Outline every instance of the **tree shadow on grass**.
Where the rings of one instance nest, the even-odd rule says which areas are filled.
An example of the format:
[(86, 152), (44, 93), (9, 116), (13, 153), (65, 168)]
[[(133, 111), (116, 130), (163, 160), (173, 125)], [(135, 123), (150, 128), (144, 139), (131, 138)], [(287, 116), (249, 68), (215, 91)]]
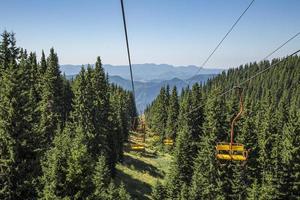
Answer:
[(146, 183), (139, 180), (135, 179), (129, 175), (119, 170), (117, 170), (117, 174), (116, 177), (117, 183), (119, 183), (120, 185), (121, 180), (124, 184), (126, 189), (134, 199), (141, 199), (150, 200), (149, 196), (151, 195), (152, 190), (150, 185)]
[(127, 155), (124, 155), (123, 164), (124, 165), (129, 167), (130, 169), (133, 166), (135, 170), (139, 171), (143, 173), (145, 173), (145, 172), (154, 177), (161, 178), (163, 178), (163, 174), (156, 167), (152, 165)]
[(141, 154), (143, 157), (150, 158), (157, 158), (158, 157), (157, 153), (153, 152), (152, 152), (144, 151), (146, 152), (142, 152)]

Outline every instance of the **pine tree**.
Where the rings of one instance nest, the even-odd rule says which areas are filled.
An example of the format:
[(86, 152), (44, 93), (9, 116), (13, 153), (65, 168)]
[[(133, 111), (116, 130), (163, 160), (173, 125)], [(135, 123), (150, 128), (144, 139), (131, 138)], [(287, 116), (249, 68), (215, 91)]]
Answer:
[(185, 200), (190, 199), (189, 194), (189, 190), (188, 186), (184, 183), (182, 187), (181, 186), (181, 190), (180, 195), (178, 199), (181, 200)]
[(55, 136), (53, 143), (54, 143), (53, 147), (48, 150), (45, 155), (45, 159), (42, 165), (43, 170), (43, 174), (41, 178), (42, 190), (40, 195), (41, 199), (61, 199), (66, 196), (66, 178), (67, 158), (69, 154), (72, 142), (71, 141), (70, 132), (71, 134), (71, 126), (67, 126), (62, 134), (59, 129), (58, 132)]
[(166, 137), (174, 140), (176, 137), (176, 135), (178, 127), (177, 123), (179, 112), (179, 105), (177, 91), (176, 86), (174, 86), (169, 102), (168, 112), (166, 126)]
[(111, 181), (108, 187), (106, 196), (102, 199), (108, 200), (112, 200), (119, 199), (119, 192), (113, 181)]
[(43, 173), (42, 180), (43, 188), (41, 197), (44, 199), (57, 199), (64, 198), (85, 199), (92, 193), (92, 179), (91, 174), (93, 165), (86, 146), (86, 139), (82, 127), (75, 127), (71, 125), (67, 125), (63, 132), (58, 132), (55, 137), (54, 141), (54, 145), (46, 154), (46, 158), (43, 164)]
[(95, 128), (94, 129), (92, 117), (93, 117), (93, 98), (91, 84), (89, 80), (91, 79), (91, 73), (87, 74), (83, 66), (80, 72), (76, 78), (73, 85), (73, 89), (74, 97), (73, 102), (72, 121), (77, 124), (83, 127), (84, 131), (90, 139), (91, 138), (92, 138), (93, 133)]
[[(132, 92), (129, 92), (128, 96), (129, 100), (128, 101), (129, 105), (129, 109), (128, 111), (130, 118), (130, 126), (132, 126), (132, 125), (134, 121), (137, 117), (138, 115), (138, 111), (137, 111), (135, 99)], [(130, 127), (135, 130), (136, 129), (138, 124), (135, 123), (134, 125), (136, 126), (134, 127)], [(128, 136), (124, 137), (127, 139)]]
[(300, 191), (300, 172), (299, 174), (300, 168), (300, 150), (299, 146), (300, 142), (300, 112), (299, 108), (297, 109), (291, 109), (289, 115), (289, 119), (285, 126), (283, 130), (283, 137), (284, 135), (283, 144), (282, 154), (283, 160), (283, 164), (284, 168), (283, 169), (284, 173), (282, 190), (285, 198), (294, 199), (299, 198), (300, 194), (299, 189)]
[[(194, 141), (195, 142), (199, 142), (200, 138), (203, 133), (203, 129), (204, 115), (203, 107), (204, 107), (203, 99), (200, 85), (197, 83), (193, 85), (190, 96), (191, 100), (190, 99), (191, 104), (189, 112), (188, 112), (190, 119), (189, 125), (191, 130), (192, 137)], [(198, 149), (194, 150), (197, 151)]]
[(1, 34), (2, 38), (2, 39), (0, 47), (0, 67), (1, 67), (0, 71), (0, 75), (2, 74), (4, 70), (6, 70), (9, 66), (10, 62), (11, 64), (11, 59), (12, 59), (9, 47), (10, 43), (9, 38), (10, 38), (10, 34), (6, 31), (5, 31)]
[(119, 199), (122, 200), (130, 200), (131, 198), (129, 194), (127, 192), (123, 183), (121, 183), (121, 185), (119, 187)]
[(259, 190), (260, 192), (259, 186), (256, 179), (255, 179), (248, 189), (247, 192), (247, 199), (250, 200), (255, 200), (259, 199)]
[(160, 136), (161, 142), (162, 142), (165, 136), (165, 130), (167, 118), (167, 111), (168, 101), (170, 101), (166, 98), (168, 98), (167, 92), (165, 87), (162, 87), (155, 103), (155, 105), (154, 109), (155, 109), (153, 117), (153, 124), (152, 128), (154, 132), (158, 133)]
[(31, 112), (31, 122), (33, 125), (34, 130), (33, 130), (35, 133), (39, 130), (37, 130), (39, 123), (40, 113), (38, 108), (37, 110), (37, 105), (38, 105), (41, 99), (40, 85), (38, 80), (39, 78), (38, 69), (38, 65), (37, 61), (36, 54), (31, 52), (27, 60), (28, 64), (27, 69), (25, 69), (29, 71), (29, 77), (27, 77), (29, 82), (30, 92), (29, 91), (29, 96), (31, 107), (30, 114)]
[(126, 139), (128, 135), (128, 127), (129, 127), (128, 123), (130, 120), (128, 116), (129, 115), (124, 115), (124, 107), (122, 100), (124, 96), (119, 88), (112, 88), (111, 91), (112, 89), (110, 96), (110, 114), (109, 123), (112, 125), (110, 129), (110, 136), (108, 137), (108, 141), (109, 145), (111, 148), (111, 158), (114, 158), (113, 162), (115, 163), (123, 158), (123, 144)]
[(69, 120), (70, 114), (72, 110), (72, 105), (73, 93), (71, 87), (70, 81), (66, 79), (65, 75), (63, 78), (63, 84), (62, 97), (63, 101), (62, 106), (62, 120), (64, 124)]
[(0, 195), (6, 199), (13, 199), (22, 197), (24, 198), (35, 197), (34, 183), (36, 180), (36, 155), (35, 148), (36, 150), (35, 136), (33, 130), (32, 113), (30, 113), (32, 105), (30, 101), (30, 93), (29, 76), (30, 74), (28, 64), (29, 64), (23, 57), (18, 65), (12, 61), (8, 69), (5, 70), (3, 74), (3, 86), (1, 95), (0, 112), (0, 128), (1, 154), (1, 159), (4, 166), (4, 172), (3, 179), (0, 181), (1, 185), (1, 193)]
[(46, 58), (44, 52), (43, 50), (42, 53), (40, 61), (38, 65), (38, 79), (34, 81), (38, 84), (37, 90), (38, 88), (39, 98), (40, 98), (39, 100), (40, 102), (42, 98), (42, 94), (44, 86), (44, 77), (47, 70), (47, 63)]
[(92, 144), (94, 149), (92, 150), (95, 155), (99, 155), (105, 151), (105, 153), (109, 154), (109, 148), (107, 143), (108, 137), (108, 129), (109, 101), (109, 93), (108, 81), (104, 72), (100, 58), (101, 57), (97, 57), (97, 60), (95, 64), (95, 68), (92, 75), (92, 80), (91, 80), (93, 92), (94, 92), (93, 111), (93, 118), (95, 130), (94, 140), (95, 144)]
[(17, 62), (18, 57), (19, 59), (19, 48), (17, 47), (16, 46), (15, 32), (14, 34), (13, 32), (9, 34), (9, 41), (10, 47), (9, 45), (10, 55), (10, 63), (16, 64)]
[(63, 82), (60, 74), (58, 62), (58, 58), (52, 47), (47, 63), (47, 70), (44, 77), (43, 81), (44, 81), (42, 92), (42, 97), (39, 108), (40, 106), (41, 117), (39, 125), (39, 131), (42, 139), (41, 144), (41, 149), (46, 149), (50, 147), (53, 139), (55, 135), (55, 132), (60, 125), (61, 127), (63, 123), (62, 120), (62, 94)]
[(40, 60), (39, 74), (41, 78), (46, 72), (47, 70), (47, 63), (46, 58), (44, 52), (45, 51), (42, 51), (41, 62)]
[(162, 200), (166, 199), (166, 192), (164, 187), (158, 180), (154, 186), (151, 196), (153, 200)]
[(90, 156), (88, 150), (86, 143), (86, 136), (81, 127), (77, 127), (73, 130), (67, 129), (66, 131), (70, 132), (70, 136), (72, 137), (71, 144), (69, 151), (69, 155), (67, 155), (66, 164), (67, 164), (66, 171), (66, 175), (65, 173), (66, 178), (64, 187), (66, 188), (66, 196), (73, 197), (76, 199), (83, 199), (87, 198), (90, 194), (92, 190), (92, 183), (91, 176), (93, 169), (93, 161)]
[(206, 119), (203, 126), (204, 132), (200, 144), (200, 148), (196, 159), (194, 165), (194, 172), (192, 180), (192, 191), (191, 193), (192, 199), (223, 199), (226, 197), (223, 193), (223, 184), (221, 179), (223, 172), (218, 167), (215, 158), (215, 154), (214, 150), (215, 142), (219, 135), (219, 137), (227, 133), (225, 132), (224, 117), (224, 112), (222, 100), (214, 95), (217, 90), (215, 90), (209, 95), (205, 109), (205, 113)]
[(106, 163), (106, 159), (104, 156), (100, 156), (97, 163), (94, 171), (93, 180), (94, 187), (95, 189), (93, 195), (96, 198), (94, 199), (100, 198), (105, 196), (106, 189), (107, 189), (110, 183), (110, 173)]
[(193, 161), (194, 158), (192, 157), (193, 153), (192, 150), (193, 150), (191, 145), (192, 141), (191, 136), (188, 130), (187, 126), (183, 127), (182, 127), (180, 133), (179, 131), (178, 137), (176, 143), (174, 159), (174, 161), (172, 165), (172, 169), (168, 175), (167, 182), (167, 193), (169, 198), (177, 198), (181, 190), (180, 188), (181, 188), (184, 183), (186, 184), (190, 184), (191, 179), (192, 175)]

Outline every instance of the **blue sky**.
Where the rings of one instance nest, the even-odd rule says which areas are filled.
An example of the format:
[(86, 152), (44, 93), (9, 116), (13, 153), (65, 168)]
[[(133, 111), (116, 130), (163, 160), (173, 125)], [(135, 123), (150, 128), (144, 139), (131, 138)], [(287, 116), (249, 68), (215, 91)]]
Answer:
[[(61, 64), (73, 64), (94, 63), (96, 56), (100, 55), (104, 63), (111, 64), (127, 64), (127, 60), (121, 12), (119, 0), (1, 0), (0, 25), (1, 32), (5, 29), (16, 33), (18, 45), (23, 47), (40, 55), (42, 49), (48, 52), (50, 47), (54, 47), (58, 53)], [(176, 65), (201, 65), (206, 58), (241, 13), (248, 5), (251, 0), (124, 0), (127, 18), (127, 24), (133, 63), (164, 63)], [(261, 59), (291, 36), (300, 31), (300, 0), (256, 0), (253, 5), (207, 64), (207, 67), (236, 67), (244, 63)], [(278, 52), (273, 56), (284, 56), (300, 47), (300, 36)]]

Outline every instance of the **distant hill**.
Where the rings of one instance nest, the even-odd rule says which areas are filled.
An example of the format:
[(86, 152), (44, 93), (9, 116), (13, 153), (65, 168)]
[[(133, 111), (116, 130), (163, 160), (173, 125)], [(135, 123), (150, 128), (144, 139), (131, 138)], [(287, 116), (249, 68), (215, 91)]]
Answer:
[[(175, 86), (177, 87), (179, 94), (180, 94), (182, 88), (187, 87), (188, 84), (191, 85), (197, 82), (200, 83), (205, 83), (207, 80), (212, 78), (216, 76), (218, 74), (201, 74), (186, 80), (183, 80), (178, 78), (174, 78), (170, 80), (158, 81), (149, 81), (145, 82), (139, 81), (134, 81), (135, 88), (136, 94), (137, 107), (139, 112), (143, 112), (147, 105), (151, 103), (159, 93), (161, 87), (167, 85), (169, 85), (171, 88)], [(109, 76), (109, 80), (110, 82), (118, 85), (124, 88), (124, 89), (131, 90), (131, 81), (127, 79), (125, 79), (119, 76)], [(77, 75), (69, 75), (68, 74), (67, 79), (71, 79), (75, 77)]]
[[(151, 103), (159, 93), (161, 87), (167, 85), (171, 87), (176, 86), (180, 94), (182, 88), (187, 87), (188, 84), (191, 85), (197, 82), (201, 83), (205, 83), (207, 80), (212, 78), (223, 71), (222, 69), (209, 69), (203, 68), (200, 70), (197, 66), (176, 67), (169, 65), (164, 64), (160, 65), (152, 64), (136, 64), (138, 65), (133, 65), (134, 81), (136, 93), (136, 101), (139, 112), (143, 112), (147, 105)], [(111, 83), (114, 83), (124, 88), (124, 89), (131, 90), (131, 84), (129, 71), (128, 66), (122, 66), (104, 65), (105, 70), (109, 75), (109, 79)], [(81, 65), (61, 65), (61, 71), (66, 74), (67, 78), (70, 79), (78, 74), (81, 69)], [(194, 75), (197, 73), (198, 71), (198, 75)]]
[[(174, 78), (184, 79), (182, 80), (188, 79), (196, 74), (219, 74), (223, 69), (217, 69), (203, 68), (199, 70), (199, 67), (193, 65), (185, 66), (176, 66), (165, 64), (155, 64), (149, 63), (147, 64), (133, 64), (133, 70), (134, 80), (139, 81), (157, 81), (170, 80)], [(106, 72), (111, 76), (119, 76), (125, 79), (130, 79), (130, 75), (128, 66), (124, 65), (117, 66), (105, 64), (104, 67)], [(61, 65), (61, 71), (67, 75), (74, 75), (78, 74), (81, 69), (82, 65)]]
[[(156, 81), (140, 82), (142, 81), (135, 81), (136, 101), (139, 112), (143, 112), (147, 105), (151, 103), (159, 93), (160, 90), (162, 86), (169, 85), (171, 88), (175, 86), (177, 87), (179, 93), (180, 93), (182, 88), (187, 87), (188, 84), (192, 85), (192, 84), (196, 82), (200, 82), (204, 83), (209, 79), (213, 78), (217, 74), (202, 74), (195, 76), (190, 79), (184, 80), (178, 78), (174, 78), (170, 80), (166, 80), (158, 82)], [(126, 89), (131, 90), (131, 84), (130, 80), (125, 79), (119, 76), (110, 76), (109, 78), (110, 82), (114, 83), (121, 86)]]

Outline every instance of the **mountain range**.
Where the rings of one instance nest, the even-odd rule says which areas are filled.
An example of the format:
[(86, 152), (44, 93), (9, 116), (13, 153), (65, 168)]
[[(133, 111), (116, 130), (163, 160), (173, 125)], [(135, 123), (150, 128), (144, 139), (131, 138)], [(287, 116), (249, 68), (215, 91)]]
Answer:
[[(133, 76), (135, 81), (158, 81), (169, 80), (175, 78), (184, 79), (188, 79), (197, 74), (218, 74), (223, 69), (207, 68), (201, 68), (194, 65), (182, 66), (176, 66), (165, 64), (159, 64), (148, 63), (144, 64), (133, 64), (132, 66)], [(104, 64), (103, 66), (106, 72), (111, 76), (119, 76), (125, 79), (130, 79), (130, 74), (128, 65), (114, 65)], [(68, 75), (74, 75), (78, 74), (82, 66), (86, 67), (88, 65), (61, 65), (61, 71)]]
[[(134, 64), (133, 67), (133, 72), (137, 107), (139, 112), (143, 112), (147, 105), (150, 104), (159, 93), (161, 87), (168, 85), (171, 87), (176, 86), (179, 93), (180, 93), (182, 89), (197, 82), (201, 83), (205, 83), (208, 79), (212, 78), (223, 71), (223, 69), (200, 68), (196, 66), (191, 65), (187, 66), (180, 66), (176, 67), (171, 65), (163, 64), (158, 65), (156, 64)], [(105, 72), (109, 74), (109, 78), (110, 82), (119, 85), (125, 89), (131, 90), (131, 86), (130, 75), (128, 66), (122, 66), (104, 65)], [(80, 72), (82, 65), (61, 65), (61, 71), (70, 79), (75, 76)], [(88, 65), (84, 65), (85, 68)]]
[[(215, 74), (201, 74), (196, 76), (189, 79), (183, 80), (178, 78), (174, 78), (170, 80), (158, 81), (150, 81), (146, 82), (134, 81), (135, 90), (136, 96), (136, 100), (137, 108), (139, 112), (143, 112), (147, 105), (151, 103), (159, 93), (160, 89), (164, 86), (169, 85), (171, 89), (175, 86), (177, 87), (177, 90), (180, 95), (182, 88), (184, 88), (188, 86), (188, 84), (192, 84), (196, 82), (200, 82), (205, 83), (208, 79), (212, 78), (217, 75)], [(123, 78), (119, 76), (109, 76), (110, 83), (111, 82), (121, 86), (126, 89), (131, 90), (131, 81)]]

